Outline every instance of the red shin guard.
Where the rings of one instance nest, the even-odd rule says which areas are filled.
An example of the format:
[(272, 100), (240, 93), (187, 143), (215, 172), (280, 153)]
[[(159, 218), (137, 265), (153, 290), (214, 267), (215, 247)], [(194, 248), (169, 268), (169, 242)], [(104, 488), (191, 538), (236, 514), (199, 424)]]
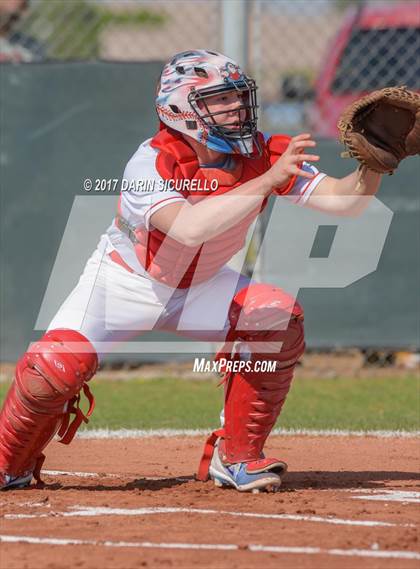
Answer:
[[(93, 409), (93, 399), (86, 384), (96, 372), (98, 361), (95, 350), (88, 340), (80, 333), (70, 330), (54, 330), (45, 334), (39, 342), (34, 343), (28, 351), (18, 362), (14, 381), (9, 391), (0, 415), (0, 472), (13, 476), (18, 476), (35, 470), (34, 475), (38, 476), (43, 457), (42, 451), (59, 428), (63, 443), (68, 443), (83, 420), (88, 421), (79, 408), (80, 391), (83, 388), (90, 401), (89, 415)], [(72, 424), (68, 426), (70, 412), (77, 416)]]
[[(233, 354), (222, 349), (217, 358), (226, 358), (228, 364), (235, 360), (243, 363), (244, 347), (247, 351), (247, 367), (241, 371), (227, 371), (225, 378), (225, 387), (224, 428), (217, 431), (207, 441), (198, 476), (202, 480), (206, 480), (215, 441), (219, 436), (223, 439), (219, 445), (222, 461), (226, 463), (251, 462), (260, 460), (265, 442), (273, 427), (285, 401), (292, 381), (295, 366), (304, 349), (303, 312), (294, 299), (279, 289), (268, 285), (252, 285), (237, 294), (233, 300), (229, 313), (231, 329), (226, 340), (240, 343), (242, 355), (237, 352)], [(275, 362), (275, 371), (258, 371), (258, 362), (271, 361)], [(279, 324), (288, 321), (286, 329), (278, 330)], [(260, 354), (254, 349), (253, 344), (259, 347)], [(236, 329), (240, 319), (241, 330)], [(261, 350), (264, 345), (268, 351)]]
[[(287, 367), (281, 368), (280, 354), (276, 354), (277, 366), (276, 372), (252, 373), (241, 372), (243, 373), (230, 374), (227, 380), (225, 398), (224, 455), (221, 459), (228, 463), (246, 462), (260, 459), (265, 442), (273, 427), (280, 413), (290, 388), (297, 359), (289, 365), (289, 357)], [(255, 354), (250, 361), (262, 361), (262, 357)], [(303, 333), (301, 346), (296, 345), (297, 353), (301, 354), (303, 339)]]

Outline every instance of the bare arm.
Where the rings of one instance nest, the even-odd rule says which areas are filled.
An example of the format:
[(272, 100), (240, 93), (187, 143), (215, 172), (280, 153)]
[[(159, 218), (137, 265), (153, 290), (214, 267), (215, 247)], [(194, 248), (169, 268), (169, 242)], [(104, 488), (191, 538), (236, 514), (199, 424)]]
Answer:
[(152, 215), (150, 221), (153, 226), (179, 242), (189, 246), (195, 246), (200, 245), (231, 227), (240, 221), (253, 211), (260, 208), (263, 200), (272, 192), (273, 188), (286, 185), (292, 176), (298, 174), (309, 178), (313, 176), (298, 168), (298, 163), (304, 160), (316, 160), (320, 157), (299, 153), (307, 147), (315, 146), (315, 142), (311, 140), (309, 133), (296, 136), (292, 139), (286, 151), (268, 171), (225, 194), (204, 199), (194, 205), (177, 203), (167, 205)]
[(339, 179), (330, 176), (326, 176), (313, 191), (306, 204), (309, 207), (336, 215), (351, 216), (356, 216), (361, 214), (368, 205), (371, 199), (379, 189), (382, 175), (372, 171), (363, 166), (343, 178)]

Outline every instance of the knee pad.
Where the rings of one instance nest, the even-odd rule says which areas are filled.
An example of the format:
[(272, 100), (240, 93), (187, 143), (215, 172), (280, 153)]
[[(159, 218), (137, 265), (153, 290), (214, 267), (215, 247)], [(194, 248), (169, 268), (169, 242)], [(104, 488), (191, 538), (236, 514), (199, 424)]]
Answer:
[(32, 344), (28, 351), (18, 362), (16, 372), (16, 382), (20, 392), (26, 401), (40, 410), (58, 410), (69, 400), (79, 393), (85, 382), (89, 381), (96, 372), (98, 364), (98, 358), (95, 350), (88, 340), (81, 334), (75, 331), (66, 329), (58, 329), (47, 332), (39, 341)]
[(247, 357), (253, 359), (277, 360), (279, 369), (295, 363), (305, 350), (303, 319), (303, 309), (293, 297), (279, 288), (265, 284), (255, 284), (240, 290), (233, 299), (228, 314), (230, 327), (226, 340), (237, 344), (242, 358)]

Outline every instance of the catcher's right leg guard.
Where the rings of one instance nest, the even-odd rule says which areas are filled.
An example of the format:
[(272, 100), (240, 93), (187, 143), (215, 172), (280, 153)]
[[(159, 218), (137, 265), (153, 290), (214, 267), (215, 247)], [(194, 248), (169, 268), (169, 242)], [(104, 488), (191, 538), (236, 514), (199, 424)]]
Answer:
[[(33, 475), (38, 481), (44, 456), (42, 451), (58, 430), (61, 437), (61, 442), (68, 445), (82, 421), (87, 422), (87, 418), (79, 408), (80, 392), (83, 389), (90, 402), (89, 416), (93, 409), (94, 401), (86, 382), (90, 380), (96, 371), (98, 363), (96, 351), (87, 339), (81, 334), (75, 331), (62, 329), (48, 331), (39, 341), (34, 343), (17, 364), (15, 378), (6, 398), (0, 416), (0, 488), (18, 487), (30, 484)], [(69, 427), (70, 413), (77, 415)]]
[[(281, 485), (281, 476), (288, 466), (281, 460), (263, 457), (264, 444), (275, 423), (285, 401), (293, 376), (295, 366), (304, 349), (303, 311), (295, 300), (280, 289), (269, 285), (259, 284), (250, 286), (236, 294), (229, 311), (230, 330), (227, 337), (227, 342), (234, 342), (234, 350), (222, 348), (217, 357), (218, 361), (226, 360), (224, 423), (224, 428), (214, 432), (207, 441), (197, 478), (205, 481), (210, 474), (217, 485), (230, 485), (241, 491), (275, 488)], [(274, 367), (271, 371), (259, 370), (265, 366), (261, 364), (272, 360)]]

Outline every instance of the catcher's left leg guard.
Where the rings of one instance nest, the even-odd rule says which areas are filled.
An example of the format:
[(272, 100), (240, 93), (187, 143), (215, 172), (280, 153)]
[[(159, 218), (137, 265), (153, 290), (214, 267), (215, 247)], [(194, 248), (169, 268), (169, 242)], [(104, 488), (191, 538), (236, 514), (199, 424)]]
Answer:
[[(198, 474), (198, 479), (207, 480), (210, 475), (218, 485), (230, 485), (241, 491), (257, 489), (277, 488), (281, 483), (281, 476), (288, 467), (285, 463), (276, 459), (263, 457), (264, 444), (276, 421), (288, 393), (297, 361), (304, 351), (303, 311), (295, 300), (280, 289), (269, 285), (258, 284), (249, 286), (235, 295), (229, 311), (230, 330), (226, 339), (236, 347), (229, 352), (223, 348), (216, 357), (220, 362), (226, 357), (224, 428), (214, 432), (207, 441)], [(276, 363), (273, 371), (259, 371), (268, 360)], [(218, 449), (214, 453), (215, 443)]]

